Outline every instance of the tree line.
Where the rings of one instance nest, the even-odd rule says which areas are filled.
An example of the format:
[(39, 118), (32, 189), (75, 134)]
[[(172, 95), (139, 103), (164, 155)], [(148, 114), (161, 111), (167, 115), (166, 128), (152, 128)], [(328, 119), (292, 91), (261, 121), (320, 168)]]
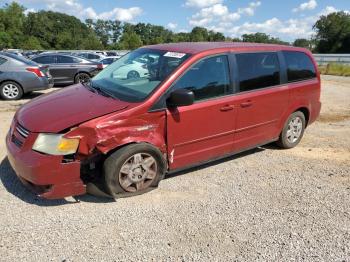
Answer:
[(124, 49), (134, 49), (141, 46), (161, 43), (178, 42), (221, 41), (249, 42), (283, 44), (309, 48), (314, 52), (325, 53), (350, 53), (350, 14), (343, 12), (336, 12), (320, 18), (313, 27), (315, 33), (311, 39), (296, 39), (292, 44), (264, 33), (244, 34), (239, 38), (225, 37), (222, 33), (212, 31), (202, 27), (195, 27), (189, 32), (182, 32), (176, 33), (161, 26), (144, 23), (130, 24), (116, 20), (86, 19), (84, 23), (76, 17), (57, 12), (48, 11), (30, 12), (26, 13), (26, 8), (13, 1), (11, 4), (5, 4), (0, 10), (0, 49), (15, 48), (29, 50), (36, 50), (53, 49), (62, 50), (66, 49), (93, 50), (109, 49), (113, 50)]

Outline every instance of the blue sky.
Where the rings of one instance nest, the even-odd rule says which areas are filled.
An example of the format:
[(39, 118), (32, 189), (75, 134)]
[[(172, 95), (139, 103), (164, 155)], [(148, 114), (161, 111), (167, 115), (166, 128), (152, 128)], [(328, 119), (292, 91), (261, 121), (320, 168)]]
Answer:
[[(116, 19), (131, 23), (143, 22), (162, 25), (176, 32), (189, 31), (195, 26), (201, 26), (224, 33), (226, 36), (237, 37), (245, 33), (264, 32), (276, 37), (289, 41), (302, 37), (310, 37), (313, 33), (312, 26), (320, 15), (341, 10), (350, 12), (350, 0), (252, 0), (248, 1), (240, 0), (146, 0), (101, 0), (97, 1), (89, 0), (16, 0), (21, 4), (28, 8), (28, 11), (37, 11), (42, 9), (58, 11), (77, 16), (81, 19), (91, 18)], [(0, 0), (2, 5), (8, 1)]]

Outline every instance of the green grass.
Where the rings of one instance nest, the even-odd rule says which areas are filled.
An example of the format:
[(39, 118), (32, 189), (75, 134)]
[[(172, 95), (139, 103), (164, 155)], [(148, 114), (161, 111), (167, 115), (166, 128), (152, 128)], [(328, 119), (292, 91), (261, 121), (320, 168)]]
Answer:
[(350, 76), (350, 66), (348, 65), (339, 64), (335, 63), (331, 63), (326, 66), (319, 66), (320, 73), (323, 74), (329, 75), (346, 76)]

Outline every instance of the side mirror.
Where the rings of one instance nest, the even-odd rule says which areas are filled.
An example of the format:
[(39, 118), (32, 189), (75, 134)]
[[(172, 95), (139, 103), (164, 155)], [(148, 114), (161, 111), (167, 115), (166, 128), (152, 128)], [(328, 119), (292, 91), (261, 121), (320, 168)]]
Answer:
[(185, 89), (178, 89), (173, 92), (172, 92), (167, 100), (167, 105), (170, 107), (176, 107), (192, 105), (194, 102), (194, 94), (192, 91)]

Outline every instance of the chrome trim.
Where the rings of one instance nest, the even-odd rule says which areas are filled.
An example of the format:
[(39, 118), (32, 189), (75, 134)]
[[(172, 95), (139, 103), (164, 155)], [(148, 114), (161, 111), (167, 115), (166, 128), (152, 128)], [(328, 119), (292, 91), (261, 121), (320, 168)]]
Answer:
[(18, 124), (17, 123), (15, 130), (16, 128), (16, 130), (22, 137), (26, 138), (28, 137), (30, 132), (26, 129), (20, 125)]

